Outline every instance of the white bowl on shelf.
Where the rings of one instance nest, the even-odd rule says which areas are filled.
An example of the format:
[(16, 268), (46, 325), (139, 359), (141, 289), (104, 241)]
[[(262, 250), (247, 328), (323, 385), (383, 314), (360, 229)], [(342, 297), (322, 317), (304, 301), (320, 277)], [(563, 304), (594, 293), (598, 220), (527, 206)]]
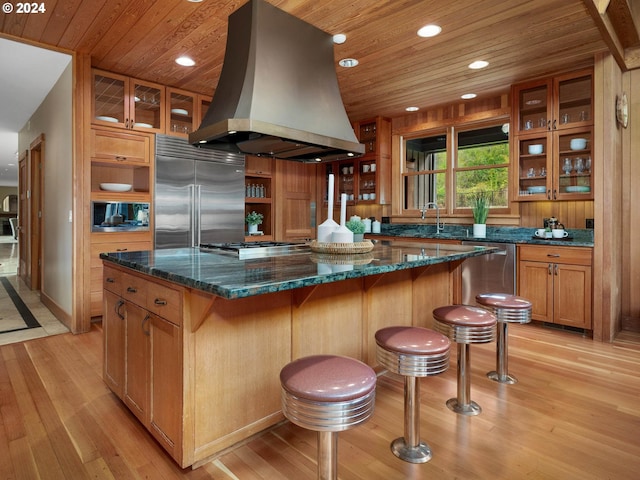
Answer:
[(140, 122), (136, 122), (135, 124), (134, 122), (134, 127), (145, 128), (154, 128), (153, 125), (146, 123)]
[(587, 139), (583, 138), (572, 138), (570, 142), (570, 146), (571, 150), (582, 150), (586, 148)]
[(541, 144), (533, 144), (528, 146), (528, 153), (533, 155), (537, 155), (542, 154), (543, 150), (543, 145)]
[(102, 190), (114, 192), (126, 192), (131, 190), (132, 186), (131, 184), (111, 183), (100, 183), (100, 189)]
[(526, 188), (529, 193), (546, 193), (546, 186), (531, 186)]
[(107, 116), (96, 116), (96, 119), (99, 120), (112, 123), (118, 123), (118, 119), (113, 117)]

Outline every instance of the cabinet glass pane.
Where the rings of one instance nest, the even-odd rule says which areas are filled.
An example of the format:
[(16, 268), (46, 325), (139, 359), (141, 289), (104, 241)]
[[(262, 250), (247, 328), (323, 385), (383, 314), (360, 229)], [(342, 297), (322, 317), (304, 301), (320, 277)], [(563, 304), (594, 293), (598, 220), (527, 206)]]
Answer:
[(360, 163), (359, 171), (358, 200), (367, 201), (372, 201), (376, 200), (376, 163), (372, 161)]
[(592, 99), (592, 85), (591, 76), (584, 76), (559, 82), (559, 91), (558, 95), (559, 103), (559, 116), (558, 121), (560, 126), (565, 125), (591, 121), (592, 117), (591, 107)]
[(347, 200), (352, 202), (355, 198), (355, 178), (354, 171), (355, 167), (353, 163), (341, 163), (339, 167), (338, 180), (336, 193), (338, 202), (339, 203), (343, 193), (347, 194)]
[(161, 126), (160, 120), (161, 110), (161, 91), (157, 88), (145, 85), (135, 84), (134, 89), (134, 127), (141, 128), (152, 128), (159, 129)]
[(181, 93), (171, 92), (169, 102), (170, 100), (170, 105), (171, 121), (169, 127), (172, 132), (188, 134), (192, 131), (193, 125), (194, 101), (194, 97), (189, 95), (179, 94)]
[(542, 85), (534, 88), (519, 91), (519, 103), (520, 109), (519, 114), (520, 116), (518, 124), (520, 131), (525, 131), (537, 128), (546, 128), (549, 119), (547, 117), (548, 113), (547, 96), (548, 90), (546, 85)]
[(559, 136), (559, 153), (557, 166), (559, 174), (558, 194), (578, 194), (591, 195), (591, 176), (592, 168), (591, 145), (592, 137), (590, 132), (579, 132), (581, 133), (568, 134)]
[(100, 75), (94, 75), (94, 112), (97, 119), (108, 122), (117, 123), (125, 123), (124, 99), (125, 93), (125, 81)]
[(547, 156), (549, 147), (546, 136), (543, 137), (521, 140), (518, 146), (519, 150), (518, 155), (519, 162), (518, 167), (519, 195), (523, 196), (530, 195), (547, 195), (547, 176), (552, 174), (547, 169)]

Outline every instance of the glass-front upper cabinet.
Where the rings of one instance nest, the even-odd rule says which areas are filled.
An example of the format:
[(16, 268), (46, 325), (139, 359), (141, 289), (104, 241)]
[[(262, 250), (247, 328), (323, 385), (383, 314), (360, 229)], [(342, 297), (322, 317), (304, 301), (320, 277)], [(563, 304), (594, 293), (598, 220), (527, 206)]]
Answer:
[(552, 78), (525, 83), (514, 87), (515, 114), (514, 119), (517, 133), (532, 133), (545, 130), (549, 131), (580, 126), (591, 125), (593, 117), (592, 106), (593, 90), (591, 70), (579, 71)]
[(167, 92), (169, 107), (167, 114), (167, 125), (168, 127), (167, 134), (181, 136), (185, 137), (194, 130), (194, 123), (196, 114), (195, 109), (196, 104), (195, 99), (195, 95), (190, 93), (170, 88), (168, 88)]
[(516, 111), (517, 113), (514, 119), (517, 132), (528, 133), (538, 131), (550, 130), (552, 123), (552, 115), (550, 106), (552, 102), (551, 91), (551, 82), (547, 80), (529, 83), (524, 85), (518, 89), (516, 99), (518, 107)]
[(93, 114), (92, 123), (148, 132), (164, 132), (164, 124), (163, 107), (165, 90), (161, 85), (151, 83), (133, 79), (113, 73), (93, 70), (93, 87), (92, 108)]
[(130, 105), (130, 109), (133, 113), (130, 119), (130, 128), (136, 130), (150, 130), (159, 132), (163, 130), (163, 114), (162, 107), (164, 100), (164, 89), (160, 86), (132, 79), (130, 83), (133, 95), (129, 97)]
[(579, 128), (563, 131), (558, 137), (556, 144), (557, 152), (554, 156), (554, 168), (557, 172), (556, 184), (552, 193), (553, 199), (570, 199), (593, 198), (592, 189), (592, 131)]
[(592, 76), (591, 71), (583, 71), (554, 78), (554, 90), (558, 98), (555, 103), (554, 118), (558, 124), (552, 126), (559, 129), (566, 128), (572, 128), (589, 125), (593, 124), (593, 115), (592, 111), (593, 105), (592, 99), (593, 95)]
[(514, 102), (512, 115), (516, 135), (514, 156), (516, 193), (515, 200), (560, 200), (593, 199), (592, 157), (593, 153), (593, 79), (591, 70), (583, 70), (548, 79), (516, 85), (511, 89)]

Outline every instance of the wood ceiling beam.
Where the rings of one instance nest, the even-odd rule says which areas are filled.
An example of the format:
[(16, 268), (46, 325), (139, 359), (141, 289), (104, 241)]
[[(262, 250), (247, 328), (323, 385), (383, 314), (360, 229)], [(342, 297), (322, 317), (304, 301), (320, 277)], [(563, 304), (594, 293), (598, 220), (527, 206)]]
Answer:
[(634, 13), (631, 3), (634, 3), (636, 12), (640, 9), (640, 0), (583, 0), (584, 4), (594, 21), (610, 51), (620, 68), (624, 71), (640, 68), (640, 30), (637, 19), (638, 15)]

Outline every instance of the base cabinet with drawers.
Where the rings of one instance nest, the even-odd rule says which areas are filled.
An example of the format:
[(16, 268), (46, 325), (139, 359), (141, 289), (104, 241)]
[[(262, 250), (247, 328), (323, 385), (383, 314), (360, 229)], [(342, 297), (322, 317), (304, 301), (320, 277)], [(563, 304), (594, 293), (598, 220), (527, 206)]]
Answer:
[(181, 451), (182, 425), (181, 421), (182, 389), (181, 292), (168, 286), (156, 284), (150, 285), (144, 278), (105, 266), (104, 271), (104, 311), (103, 320), (104, 342), (104, 355), (103, 378), (112, 391), (117, 395), (175, 460), (181, 463)]
[(584, 247), (561, 247), (541, 245), (518, 246), (518, 293), (533, 303), (532, 319), (562, 325), (592, 330), (592, 249)]

